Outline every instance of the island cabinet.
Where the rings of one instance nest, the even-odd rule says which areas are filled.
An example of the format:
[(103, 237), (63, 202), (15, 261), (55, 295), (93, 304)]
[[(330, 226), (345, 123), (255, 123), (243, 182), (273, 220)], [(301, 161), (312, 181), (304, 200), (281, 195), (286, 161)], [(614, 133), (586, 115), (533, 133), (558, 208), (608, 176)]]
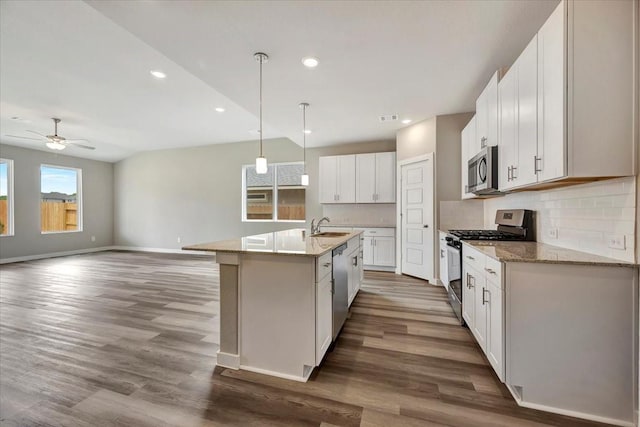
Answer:
[(635, 175), (634, 130), (639, 120), (633, 110), (635, 77), (638, 71), (630, 53), (638, 49), (637, 40), (634, 36), (634, 18), (638, 2), (628, 1), (584, 1), (562, 0), (498, 85), (500, 126), (499, 143), (499, 188), (504, 191), (551, 187), (614, 177)]
[(396, 199), (395, 195), (396, 187), (395, 183), (396, 177), (396, 152), (385, 152), (381, 153), (376, 153), (360, 154), (356, 155), (356, 203), (395, 203)]
[(637, 409), (638, 383), (637, 357), (638, 347), (638, 269), (634, 264), (533, 242), (479, 242), (465, 241), (463, 245), (463, 313), (464, 319), (499, 379), (504, 382), (520, 406), (558, 413), (616, 425), (633, 425)]
[[(355, 254), (359, 253), (360, 231), (346, 232), (340, 237), (311, 237), (301, 228), (223, 241), (188, 246), (183, 249), (216, 252), (216, 261), (220, 266), (220, 345), (217, 355), (217, 364), (225, 368), (246, 370), (298, 381), (307, 381), (314, 368), (320, 365), (337, 331), (334, 331), (334, 294), (345, 297), (336, 301), (347, 309), (347, 283), (333, 283), (333, 249), (344, 245)], [(351, 298), (355, 297), (360, 281), (351, 283)], [(353, 276), (347, 267), (348, 275), (357, 279), (362, 276)]]
[(325, 156), (319, 158), (319, 187), (320, 203), (328, 204), (347, 203), (356, 203), (356, 159), (355, 155), (344, 155), (342, 156)]

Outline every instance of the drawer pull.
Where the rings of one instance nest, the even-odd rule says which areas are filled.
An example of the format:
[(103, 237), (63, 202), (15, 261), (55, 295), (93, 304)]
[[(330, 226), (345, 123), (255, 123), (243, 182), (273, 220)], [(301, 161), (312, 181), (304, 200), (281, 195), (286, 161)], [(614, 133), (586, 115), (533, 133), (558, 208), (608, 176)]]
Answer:
[(488, 273), (496, 275), (496, 271), (492, 269), (488, 268), (485, 268), (485, 271), (489, 272)]
[(466, 258), (471, 260), (475, 261), (475, 258), (467, 255)]
[(325, 267), (330, 267), (331, 265), (331, 263), (329, 262), (325, 263), (322, 265)]

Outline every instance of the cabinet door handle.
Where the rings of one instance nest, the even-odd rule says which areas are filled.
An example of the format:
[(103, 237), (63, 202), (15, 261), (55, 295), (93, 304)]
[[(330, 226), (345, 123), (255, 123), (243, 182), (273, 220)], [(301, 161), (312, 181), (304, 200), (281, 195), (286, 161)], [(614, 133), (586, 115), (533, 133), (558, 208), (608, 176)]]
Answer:
[(511, 166), (508, 166), (507, 180), (510, 181), (511, 181)]
[(445, 257), (445, 252), (442, 248), (440, 251), (440, 255), (442, 259), (443, 258)]
[(513, 166), (512, 167), (512, 180), (513, 180), (517, 179), (517, 175), (513, 172), (516, 172), (518, 168), (519, 167)]
[(469, 278), (470, 276), (467, 272), (466, 274), (466, 286), (469, 290), (470, 288), (470, 282)]
[(487, 268), (485, 268), (485, 271), (489, 272), (488, 273), (496, 275), (496, 273), (493, 269)]
[(538, 162), (542, 160), (540, 157), (536, 156), (534, 156), (534, 171), (537, 175), (537, 173), (542, 171), (542, 169), (538, 167)]
[(354, 266), (358, 266), (358, 256), (354, 256), (353, 258), (352, 265)]
[(485, 299), (485, 293), (487, 292), (485, 288), (483, 286), (482, 291), (482, 305), (484, 305), (490, 301), (486, 300)]

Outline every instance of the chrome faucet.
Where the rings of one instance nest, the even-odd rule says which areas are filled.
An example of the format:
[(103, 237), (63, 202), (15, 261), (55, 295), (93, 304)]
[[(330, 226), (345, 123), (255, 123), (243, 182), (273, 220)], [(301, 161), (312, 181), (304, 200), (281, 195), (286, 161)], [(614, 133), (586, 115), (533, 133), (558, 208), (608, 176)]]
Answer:
[(324, 217), (318, 221), (317, 226), (315, 223), (315, 219), (316, 218), (312, 219), (311, 226), (311, 233), (312, 235), (316, 234), (320, 232), (320, 227), (323, 221), (330, 222), (330, 220), (328, 217)]

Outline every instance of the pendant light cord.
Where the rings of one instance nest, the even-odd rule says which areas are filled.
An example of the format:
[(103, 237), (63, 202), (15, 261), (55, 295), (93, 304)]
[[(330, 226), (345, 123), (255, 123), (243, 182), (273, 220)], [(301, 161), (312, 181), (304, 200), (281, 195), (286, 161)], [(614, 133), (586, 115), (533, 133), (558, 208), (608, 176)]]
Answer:
[(263, 144), (262, 113), (262, 104), (263, 100), (262, 91), (262, 73), (263, 59), (264, 58), (260, 57), (259, 62), (259, 76), (260, 80), (259, 91), (259, 112), (260, 128), (259, 133), (260, 131), (259, 139), (260, 137), (260, 157), (263, 157)]
[(306, 105), (304, 105), (303, 108), (303, 166), (304, 172), (306, 175)]

